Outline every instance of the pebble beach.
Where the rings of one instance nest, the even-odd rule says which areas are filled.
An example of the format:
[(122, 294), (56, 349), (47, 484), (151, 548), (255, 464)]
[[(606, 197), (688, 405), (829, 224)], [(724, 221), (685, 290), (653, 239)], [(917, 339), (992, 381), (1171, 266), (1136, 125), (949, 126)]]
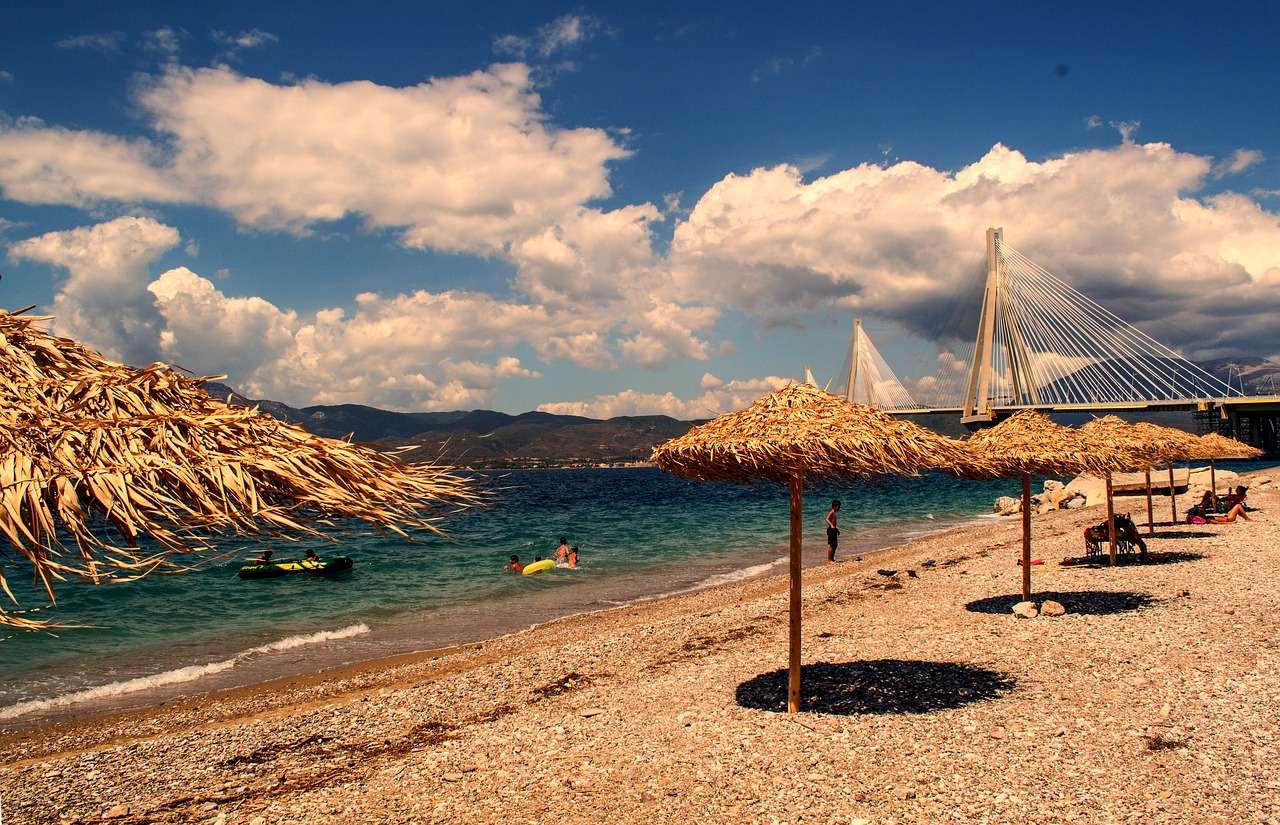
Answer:
[[(1014, 517), (958, 528), (841, 564), (805, 569), (802, 713), (786, 714), (787, 584), (783, 575), (560, 620), (479, 644), (403, 656), (115, 715), (0, 731), (0, 823), (215, 823), (222, 825), (305, 823), (861, 823), (1280, 823), (1280, 610), (1280, 496), (1272, 469), (1244, 474), (1253, 522), (1170, 525), (1168, 498), (1158, 498), (1147, 562), (1081, 566), (1083, 529), (1106, 515), (1101, 507), (1051, 511), (1033, 518), (1033, 600), (1044, 612), (1028, 620), (1011, 612), (1021, 597), (1021, 519)], [(1146, 538), (1145, 502), (1125, 499)], [(820, 525), (807, 525), (808, 540), (821, 542)]]

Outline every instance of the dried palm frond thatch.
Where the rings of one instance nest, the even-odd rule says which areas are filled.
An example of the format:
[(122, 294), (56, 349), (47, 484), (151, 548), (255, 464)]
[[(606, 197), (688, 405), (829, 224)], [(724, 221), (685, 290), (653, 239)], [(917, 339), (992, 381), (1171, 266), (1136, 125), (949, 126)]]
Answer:
[(1022, 476), (1022, 593), (1024, 602), (1031, 600), (1031, 475), (1065, 475), (1086, 472), (1105, 473), (1119, 458), (1089, 442), (1079, 431), (1058, 424), (1042, 413), (1032, 410), (1023, 410), (990, 428), (975, 433), (967, 442), (972, 448), (982, 451), (1000, 470), (1000, 475)]
[(1110, 541), (1109, 553), (1110, 563), (1113, 567), (1117, 562), (1116, 534), (1112, 477), (1112, 471), (1147, 470), (1164, 462), (1164, 442), (1151, 441), (1143, 431), (1114, 415), (1109, 415), (1089, 421), (1081, 427), (1081, 432), (1098, 449), (1107, 451), (1115, 460), (1105, 473), (1107, 507)]
[(1262, 456), (1264, 451), (1218, 433), (1209, 433), (1198, 438), (1198, 453), (1193, 457), (1210, 460), (1211, 487), (1216, 498), (1217, 493), (1216, 482), (1216, 460), (1220, 458), (1250, 459)]
[(969, 445), (983, 449), (1001, 469), (1001, 474), (1064, 475), (1091, 472), (1102, 473), (1121, 458), (1090, 442), (1077, 430), (1055, 423), (1045, 414), (1032, 410), (1022, 410), (994, 426), (977, 432), (969, 440)]
[(1147, 441), (1142, 432), (1133, 425), (1114, 415), (1108, 415), (1088, 421), (1079, 430), (1095, 448), (1106, 451), (1113, 460), (1107, 468), (1111, 471), (1135, 471), (1158, 465), (1163, 460), (1158, 446)]
[(1198, 438), (1199, 446), (1199, 451), (1195, 458), (1219, 459), (1250, 459), (1262, 456), (1264, 451), (1218, 433), (1209, 433)]
[[(202, 388), (205, 378), (191, 378), (162, 363), (134, 370), (67, 339), (54, 337), (35, 326), (48, 318), (21, 316), (0, 310), (0, 535), (31, 568), (52, 601), (55, 581), (73, 577), (99, 582), (136, 578), (158, 569), (184, 569), (173, 554), (212, 550), (212, 538), (227, 533), (259, 537), (317, 535), (335, 519), (358, 519), (400, 534), (417, 529), (440, 532), (436, 522), (447, 513), (478, 503), (480, 496), (469, 479), (443, 466), (404, 464), (369, 447), (316, 436), (257, 410), (213, 400)], [(30, 622), (0, 608), (0, 625), (31, 626)], [(150, 551), (138, 547), (141, 535), (151, 536)], [(0, 584), (13, 599), (0, 567)]]
[(1199, 439), (1189, 433), (1173, 428), (1160, 426), (1146, 422), (1140, 422), (1133, 425), (1134, 430), (1152, 449), (1153, 453), (1160, 461), (1146, 470), (1148, 517), (1148, 533), (1154, 535), (1151, 472), (1154, 466), (1167, 465), (1169, 478), (1169, 492), (1172, 524), (1178, 521), (1174, 472), (1174, 463), (1198, 457), (1200, 448)]
[(748, 483), (763, 481), (786, 485), (800, 472), (807, 484), (818, 479), (866, 480), (883, 474), (909, 474), (928, 467), (964, 477), (990, 476), (994, 469), (962, 444), (907, 421), (901, 421), (877, 409), (856, 404), (807, 384), (791, 384), (762, 398), (743, 410), (723, 415), (657, 447), (650, 460), (668, 472), (700, 480)]
[(792, 384), (773, 392), (741, 411), (725, 414), (655, 449), (650, 460), (670, 473), (701, 480), (746, 483), (765, 481), (790, 487), (790, 642), (788, 711), (799, 711), (800, 677), (802, 490), (817, 478), (864, 481), (883, 474), (913, 474), (924, 468), (937, 468), (956, 475), (975, 477), (989, 476), (994, 468), (985, 465), (963, 444), (866, 406), (856, 405), (808, 384)]

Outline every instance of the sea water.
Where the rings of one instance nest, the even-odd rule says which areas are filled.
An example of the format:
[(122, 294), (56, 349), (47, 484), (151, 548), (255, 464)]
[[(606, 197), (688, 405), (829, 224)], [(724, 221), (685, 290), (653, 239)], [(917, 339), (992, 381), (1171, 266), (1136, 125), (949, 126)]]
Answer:
[[(276, 560), (299, 557), (311, 546), (322, 556), (349, 555), (354, 569), (332, 577), (299, 574), (264, 580), (241, 580), (236, 573), (262, 549), (244, 539), (221, 542), (226, 557), (181, 575), (154, 575), (138, 581), (96, 586), (74, 581), (57, 585), (57, 604), (30, 616), (85, 626), (46, 632), (0, 631), (0, 727), (26, 727), (106, 709), (120, 709), (387, 656), (485, 640), (560, 617), (786, 571), (790, 501), (785, 487), (697, 483), (648, 467), (518, 471), (480, 478), (492, 492), (489, 506), (464, 511), (440, 523), (449, 535), (384, 536), (357, 522), (331, 533), (341, 544), (272, 542)], [(823, 563), (826, 551), (825, 516), (833, 497), (842, 499), (840, 555), (865, 553), (991, 515), (994, 498), (1020, 495), (1019, 481), (966, 482), (933, 473), (909, 478), (889, 477), (869, 485), (823, 486), (805, 492), (803, 515), (805, 565)], [(511, 554), (526, 562), (551, 556), (561, 536), (580, 548), (580, 565), (522, 577), (502, 570)], [(16, 579), (24, 566), (9, 560), (4, 569), (24, 609), (47, 603), (42, 591)]]

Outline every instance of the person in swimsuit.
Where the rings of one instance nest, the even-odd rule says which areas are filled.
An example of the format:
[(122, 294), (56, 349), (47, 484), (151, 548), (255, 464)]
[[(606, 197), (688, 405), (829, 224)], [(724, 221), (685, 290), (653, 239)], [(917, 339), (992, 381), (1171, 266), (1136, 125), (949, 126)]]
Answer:
[(523, 572), (524, 567), (520, 562), (518, 555), (511, 555), (508, 566), (504, 566), (504, 570), (508, 570), (514, 573), (519, 573)]
[(561, 537), (559, 546), (556, 549), (553, 556), (556, 563), (559, 564), (567, 562), (570, 554), (570, 550), (565, 537)]
[(829, 511), (826, 517), (827, 540), (828, 546), (828, 564), (836, 564), (835, 555), (837, 549), (839, 530), (837, 526), (838, 513), (841, 508), (841, 500), (833, 500)]

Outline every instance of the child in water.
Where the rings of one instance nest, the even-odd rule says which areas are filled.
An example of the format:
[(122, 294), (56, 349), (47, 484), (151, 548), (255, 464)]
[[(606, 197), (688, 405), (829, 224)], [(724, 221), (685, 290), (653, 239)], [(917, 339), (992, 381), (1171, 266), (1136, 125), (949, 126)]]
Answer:
[(523, 572), (524, 567), (520, 562), (518, 555), (512, 555), (510, 558), (509, 565), (504, 566), (504, 570), (510, 571), (515, 573), (519, 573)]
[(572, 568), (577, 566), (579, 554), (579, 548), (575, 545), (570, 548), (568, 556), (567, 566)]

